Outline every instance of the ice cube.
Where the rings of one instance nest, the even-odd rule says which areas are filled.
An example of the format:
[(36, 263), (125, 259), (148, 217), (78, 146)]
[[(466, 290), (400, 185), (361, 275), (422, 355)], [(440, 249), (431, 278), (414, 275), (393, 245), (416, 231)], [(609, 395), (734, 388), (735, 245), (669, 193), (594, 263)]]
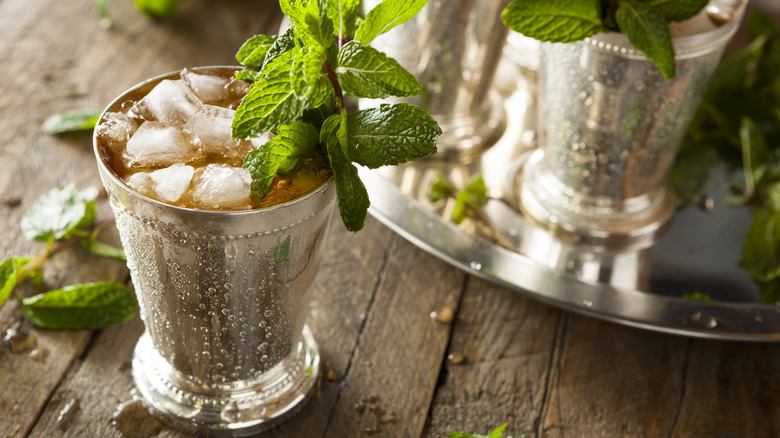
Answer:
[(271, 133), (266, 133), (259, 137), (249, 139), (249, 140), (252, 144), (253, 148), (256, 149), (263, 145), (269, 141), (274, 137)]
[(178, 163), (163, 169), (156, 170), (150, 173), (140, 172), (132, 175), (127, 182), (129, 186), (143, 194), (154, 198), (164, 202), (173, 203), (177, 202), (189, 187), (194, 174), (194, 168), (182, 163)]
[(234, 149), (238, 146), (240, 141), (232, 138), (232, 121), (235, 114), (234, 110), (211, 105), (205, 105), (184, 125), (184, 130), (194, 136), (199, 142), (203, 153), (208, 156), (221, 156), (229, 149)]
[(173, 164), (190, 162), (196, 158), (197, 147), (186, 140), (181, 131), (175, 128), (166, 126), (158, 122), (149, 121), (143, 123), (128, 141), (125, 153), (131, 160), (130, 165), (137, 165), (145, 167), (161, 167)]
[(228, 78), (212, 75), (196, 73), (188, 69), (184, 69), (181, 73), (182, 80), (191, 88), (202, 102), (208, 104), (215, 104), (229, 100), (232, 94), (228, 88), (229, 80)]
[(248, 170), (240, 167), (233, 167), (222, 164), (209, 164), (194, 178), (192, 192), (193, 201), (207, 208), (227, 208), (234, 209), (251, 207), (251, 191), (250, 186), (252, 179)]
[(163, 80), (134, 106), (132, 111), (148, 121), (157, 121), (171, 127), (180, 127), (201, 108), (202, 103), (191, 89), (182, 80)]
[(138, 121), (123, 113), (115, 112), (106, 113), (102, 122), (96, 128), (96, 134), (99, 140), (108, 147), (116, 152), (121, 151), (124, 147), (129, 139), (138, 128)]

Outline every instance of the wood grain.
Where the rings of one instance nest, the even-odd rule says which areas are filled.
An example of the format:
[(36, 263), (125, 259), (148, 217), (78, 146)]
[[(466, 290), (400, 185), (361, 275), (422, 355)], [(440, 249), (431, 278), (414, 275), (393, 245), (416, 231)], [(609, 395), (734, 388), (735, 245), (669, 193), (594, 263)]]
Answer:
[(325, 437), (352, 437), (382, 433), (386, 436), (420, 436), (439, 375), (452, 324), (439, 322), (430, 315), (446, 306), (456, 311), (465, 275), (396, 236), (388, 250), (388, 256), (361, 334), (357, 348), (350, 359), (351, 365), (341, 387), (325, 433)]
[(430, 410), (430, 423), (424, 436), (440, 437), (456, 431), (487, 435), (489, 431), (504, 423), (508, 423), (505, 434), (515, 436), (523, 434), (528, 438), (535, 436), (543, 405), (550, 364), (559, 329), (562, 312), (523, 297), (517, 293), (470, 276), (459, 310), (448, 349), (448, 360), (445, 364), (437, 391)]

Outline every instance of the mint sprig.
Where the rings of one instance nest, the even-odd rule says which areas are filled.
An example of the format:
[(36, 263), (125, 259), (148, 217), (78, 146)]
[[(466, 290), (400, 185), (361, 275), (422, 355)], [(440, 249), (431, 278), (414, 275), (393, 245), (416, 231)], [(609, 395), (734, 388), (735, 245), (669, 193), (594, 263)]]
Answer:
[(359, 178), (355, 164), (371, 168), (399, 164), (428, 156), (436, 151), (436, 141), (441, 132), (437, 123), (425, 111), (407, 104), (383, 105), (349, 114), (344, 104), (345, 96), (377, 98), (414, 96), (424, 91), (418, 81), (396, 61), (368, 45), (374, 38), (413, 17), (425, 4), (427, 0), (385, 0), (367, 14), (364, 21), (358, 17), (359, 2), (355, 0), (280, 0), (281, 10), (290, 17), (291, 27), (279, 37), (251, 37), (239, 50), (235, 58), (245, 67), (236, 78), (254, 82), (237, 110), (233, 123), (233, 136), (241, 140), (269, 132), (277, 135), (275, 139), (246, 157), (244, 164), (253, 177), (252, 196), (259, 202), (271, 189), (276, 174), (293, 172), (300, 157), (326, 156), (333, 173), (342, 221), (349, 230), (358, 231), (363, 227), (369, 203), (367, 191)]
[(80, 191), (70, 185), (51, 190), (38, 199), (21, 220), (24, 233), (28, 240), (46, 242), (46, 248), (43, 252), (31, 257), (14, 256), (0, 263), (0, 306), (12, 297), (22, 303), (22, 313), (35, 325), (44, 328), (68, 329), (99, 328), (125, 321), (134, 315), (136, 305), (135, 297), (125, 286), (110, 282), (79, 284), (25, 298), (20, 297), (13, 290), (26, 280), (38, 286), (43, 284), (43, 266), (52, 256), (77, 242), (81, 242), (86, 249), (98, 255), (124, 261), (125, 257), (122, 250), (97, 240), (98, 233), (110, 223), (95, 221), (95, 205), (96, 189), (90, 188)]
[(507, 27), (526, 36), (542, 41), (566, 43), (578, 41), (602, 32), (622, 32), (635, 47), (643, 52), (659, 69), (666, 79), (673, 79), (675, 75), (675, 56), (669, 32), (669, 22), (687, 20), (699, 13), (707, 4), (709, 0), (615, 0), (607, 2), (600, 0), (515, 0), (502, 12), (502, 18)]
[[(773, 19), (760, 12), (754, 12), (748, 17), (747, 24), (749, 43), (722, 60), (712, 79), (689, 129), (673, 172), (678, 177), (673, 180), (676, 195), (684, 201), (690, 201), (702, 188), (706, 179), (696, 176), (704, 171), (701, 157), (712, 156), (711, 161), (718, 160), (734, 170), (734, 177), (729, 181), (734, 192), (727, 195), (726, 201), (749, 206), (752, 212), (752, 220), (742, 247), (742, 265), (754, 279), (764, 302), (773, 304), (780, 301), (780, 158), (780, 81), (777, 73), (780, 69), (780, 29)], [(691, 179), (695, 180), (692, 189), (687, 184)]]

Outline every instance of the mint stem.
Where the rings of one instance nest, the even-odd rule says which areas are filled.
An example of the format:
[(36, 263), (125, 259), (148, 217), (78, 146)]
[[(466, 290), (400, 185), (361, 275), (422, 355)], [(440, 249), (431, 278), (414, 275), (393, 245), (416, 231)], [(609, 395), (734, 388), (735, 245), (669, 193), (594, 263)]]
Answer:
[(617, 0), (609, 0), (609, 6), (607, 12), (607, 16), (609, 20), (613, 23), (616, 23), (616, 13), (619, 5), (619, 1)]
[(329, 79), (334, 89), (335, 94), (337, 99), (336, 105), (334, 105), (334, 114), (339, 114), (339, 100), (343, 106), (343, 92), (341, 87), (338, 81), (337, 76), (329, 64), (327, 58), (324, 62), (324, 67), (327, 73)]

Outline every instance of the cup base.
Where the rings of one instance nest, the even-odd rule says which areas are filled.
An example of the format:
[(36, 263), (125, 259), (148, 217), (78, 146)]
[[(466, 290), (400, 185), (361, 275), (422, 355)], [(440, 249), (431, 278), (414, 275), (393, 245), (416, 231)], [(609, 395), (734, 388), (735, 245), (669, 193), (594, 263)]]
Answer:
[(177, 384), (171, 377), (175, 371), (154, 349), (149, 335), (145, 333), (141, 336), (134, 352), (132, 371), (135, 383), (144, 401), (160, 414), (159, 419), (168, 427), (189, 433), (207, 430), (210, 436), (226, 436), (237, 437), (253, 435), (276, 426), (300, 410), (309, 399), (320, 372), (319, 367), (320, 358), (318, 348), (309, 327), (305, 324), (300, 342), (287, 359), (248, 386), (232, 390), (212, 391), (208, 390), (200, 391)]
[(522, 171), (522, 177), (518, 178), (520, 186), (519, 201), (521, 210), (528, 219), (566, 241), (591, 244), (617, 249), (639, 249), (652, 245), (666, 230), (675, 210), (674, 197), (664, 186), (656, 193), (637, 202), (624, 202), (612, 201), (604, 205), (590, 205), (573, 199), (555, 188), (555, 181), (550, 181), (544, 168), (542, 150), (537, 150), (529, 158)]

